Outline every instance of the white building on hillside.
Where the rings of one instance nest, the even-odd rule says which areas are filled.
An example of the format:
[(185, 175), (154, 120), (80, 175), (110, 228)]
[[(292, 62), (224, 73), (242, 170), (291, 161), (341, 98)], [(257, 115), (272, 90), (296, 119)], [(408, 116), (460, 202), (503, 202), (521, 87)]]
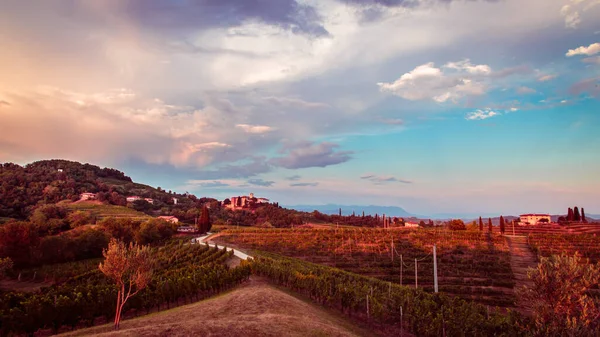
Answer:
[[(535, 225), (539, 222), (546, 223), (550, 223), (551, 221), (551, 216), (548, 214), (521, 214), (519, 217), (520, 221), (519, 224), (522, 225)], [(542, 219), (546, 219), (545, 221)]]
[(80, 200), (92, 200), (96, 199), (96, 194), (94, 193), (85, 192), (80, 194)]
[(173, 216), (159, 216), (158, 219), (160, 219), (173, 223), (178, 223), (179, 221), (177, 217)]
[(130, 196), (126, 198), (127, 202), (133, 202), (139, 200), (143, 199), (142, 198), (138, 196)]

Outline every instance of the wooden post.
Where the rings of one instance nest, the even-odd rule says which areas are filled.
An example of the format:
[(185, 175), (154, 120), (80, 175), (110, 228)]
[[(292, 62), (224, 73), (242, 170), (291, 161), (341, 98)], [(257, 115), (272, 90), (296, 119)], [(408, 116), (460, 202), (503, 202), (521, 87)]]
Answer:
[(402, 337), (403, 335), (403, 309), (401, 305), (400, 308), (400, 314), (401, 318), (400, 331), (400, 336)]
[(512, 224), (513, 226), (512, 225), (513, 229), (513, 236), (515, 236), (515, 222), (513, 218)]
[(393, 264), (394, 258), (394, 247), (393, 238), (392, 236), (391, 245), (391, 258)]
[(419, 288), (418, 287), (418, 274), (417, 272), (418, 268), (418, 263), (416, 257), (415, 260), (415, 289)]
[(400, 280), (400, 284), (402, 287), (403, 283), (403, 258), (401, 253), (401, 261)]
[(433, 260), (434, 266), (433, 264), (434, 270), (434, 292), (437, 293), (438, 293), (438, 286), (437, 267), (436, 248), (436, 246), (434, 243), (433, 248)]
[(370, 315), (369, 310), (369, 294), (367, 294), (366, 297), (366, 303), (367, 317), (369, 318)]

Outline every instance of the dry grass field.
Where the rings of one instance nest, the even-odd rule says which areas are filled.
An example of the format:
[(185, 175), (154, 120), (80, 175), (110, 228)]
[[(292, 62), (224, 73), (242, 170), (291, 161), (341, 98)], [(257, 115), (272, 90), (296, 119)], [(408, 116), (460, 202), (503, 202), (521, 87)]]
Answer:
[(122, 321), (120, 331), (114, 331), (111, 324), (74, 331), (63, 336), (242, 336), (370, 336), (374, 334), (350, 323), (342, 316), (326, 310), (319, 306), (299, 299), (270, 285), (262, 278), (252, 277), (250, 281), (232, 291), (207, 300), (139, 318)]

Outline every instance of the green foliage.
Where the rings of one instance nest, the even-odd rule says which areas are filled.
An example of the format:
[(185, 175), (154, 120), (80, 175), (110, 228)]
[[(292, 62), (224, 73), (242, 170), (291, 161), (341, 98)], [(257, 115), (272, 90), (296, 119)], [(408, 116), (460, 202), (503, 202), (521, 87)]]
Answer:
[(448, 225), (448, 228), (451, 230), (466, 230), (466, 227), (464, 223), (461, 219), (452, 219)]
[(13, 267), (13, 263), (11, 259), (9, 258), (0, 258), (0, 279), (2, 279), (8, 271), (9, 272)]
[[(39, 329), (52, 328), (55, 332), (64, 325), (74, 327), (80, 324), (92, 325), (97, 317), (103, 317), (108, 320), (114, 317), (118, 289), (97, 269), (98, 263), (90, 264), (90, 269), (62, 283), (46, 288), (37, 293), (24, 293), (14, 292), (0, 293), (0, 335), (11, 335), (32, 334)], [(250, 276), (250, 266), (245, 264), (233, 269), (228, 268), (225, 262), (233, 253), (202, 245), (191, 245), (173, 240), (166, 245), (152, 250), (153, 257), (156, 261), (153, 277), (147, 287), (128, 301), (123, 308), (123, 314), (134, 308), (138, 313), (156, 308), (160, 309), (182, 300), (191, 301), (213, 295), (240, 283)], [(68, 268), (63, 274), (74, 272), (70, 264), (53, 266), (57, 268)]]
[[(122, 172), (108, 168), (102, 168), (93, 165), (61, 160), (36, 161), (24, 167), (10, 163), (0, 164), (0, 216), (11, 217), (25, 219), (31, 214), (33, 207), (41, 203), (52, 204), (64, 200), (77, 200), (81, 192), (108, 192), (110, 187), (102, 183), (100, 179), (110, 178), (121, 181), (130, 182), (130, 178), (125, 176)], [(64, 170), (59, 173), (58, 168)]]
[(67, 218), (71, 228), (76, 228), (84, 225), (91, 224), (93, 220), (92, 217), (91, 212), (87, 211), (74, 211), (69, 214)]
[[(368, 297), (369, 301), (369, 317), (376, 322), (392, 324), (403, 324), (414, 334), (420, 336), (441, 336), (443, 329), (448, 336), (520, 336), (525, 334), (520, 328), (522, 324), (519, 315), (511, 311), (507, 314), (489, 313), (485, 307), (440, 294), (430, 294), (418, 289), (414, 289), (342, 271), (337, 269), (270, 254), (269, 257), (259, 257), (252, 264), (253, 272), (269, 278), (278, 284), (311, 297), (314, 300), (327, 305), (340, 308), (343, 312), (366, 315)], [(400, 322), (400, 312), (402, 308), (404, 321)]]
[(596, 336), (600, 334), (600, 299), (590, 295), (589, 291), (597, 285), (600, 280), (600, 266), (583, 262), (577, 253), (573, 256), (556, 255), (546, 258), (542, 258), (537, 268), (530, 271), (528, 276), (534, 284), (522, 290), (520, 295), (524, 298), (525, 302), (530, 303), (534, 312), (534, 318), (533, 331), (536, 336)]
[(140, 228), (135, 235), (136, 242), (143, 245), (152, 244), (163, 242), (171, 238), (176, 232), (176, 225), (164, 220), (160, 219), (151, 219), (141, 224)]

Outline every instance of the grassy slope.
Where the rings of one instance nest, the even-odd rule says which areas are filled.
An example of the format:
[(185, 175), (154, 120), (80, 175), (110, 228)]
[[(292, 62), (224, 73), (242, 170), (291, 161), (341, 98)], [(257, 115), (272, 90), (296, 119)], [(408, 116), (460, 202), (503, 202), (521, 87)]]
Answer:
[(66, 207), (72, 210), (88, 211), (99, 220), (106, 217), (120, 217), (143, 218), (149, 218), (148, 215), (130, 208), (122, 206), (110, 205), (92, 201), (88, 202), (84, 201), (82, 202), (78, 202), (65, 204)]
[(111, 324), (75, 331), (64, 336), (85, 336), (89, 335), (112, 336), (250, 336), (364, 336), (373, 335), (350, 323), (339, 315), (329, 312), (314, 304), (303, 301), (270, 285), (264, 280), (253, 277), (250, 281), (235, 290), (214, 298), (155, 314), (123, 321), (118, 332), (113, 331)]

